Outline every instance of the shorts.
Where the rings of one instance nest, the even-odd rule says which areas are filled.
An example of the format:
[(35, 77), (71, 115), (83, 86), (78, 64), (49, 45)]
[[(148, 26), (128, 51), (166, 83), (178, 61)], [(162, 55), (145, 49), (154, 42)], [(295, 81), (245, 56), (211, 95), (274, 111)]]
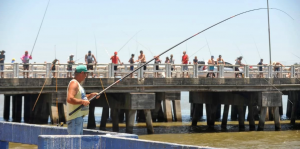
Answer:
[(262, 71), (262, 67), (259, 67), (259, 71)]
[(214, 66), (209, 66), (209, 70), (212, 71), (214, 70)]
[(274, 69), (276, 70), (274, 71), (280, 71), (280, 68), (278, 67)]
[(4, 64), (0, 64), (0, 70), (4, 70)]
[(115, 65), (114, 67), (114, 71), (116, 71), (118, 66)]
[(156, 69), (157, 70), (159, 70), (159, 66), (157, 64)]
[(134, 70), (134, 66), (130, 66), (130, 70), (133, 71)]
[(53, 68), (52, 66), (52, 71), (55, 71), (56, 70), (56, 66), (54, 66)]
[(175, 70), (173, 69), (175, 68), (171, 68), (171, 71)]
[(23, 69), (29, 69), (29, 65), (28, 64), (24, 64), (23, 67)]
[[(143, 70), (146, 70), (147, 68), (146, 64), (143, 68)], [(141, 63), (144, 64), (146, 63)]]
[(187, 71), (188, 70), (188, 66), (186, 65), (183, 66), (183, 71)]
[(87, 70), (93, 70), (93, 65), (87, 65)]
[(237, 67), (235, 67), (235, 71), (239, 71), (239, 68)]
[(68, 71), (72, 71), (72, 66), (68, 66), (67, 69)]
[(68, 135), (83, 135), (83, 117), (78, 117), (69, 121), (67, 121), (68, 128), (67, 129)]

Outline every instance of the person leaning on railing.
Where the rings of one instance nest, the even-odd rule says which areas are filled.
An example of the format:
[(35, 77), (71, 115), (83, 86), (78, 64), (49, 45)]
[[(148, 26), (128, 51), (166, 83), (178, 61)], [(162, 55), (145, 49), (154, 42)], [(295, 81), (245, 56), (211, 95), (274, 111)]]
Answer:
[(0, 68), (1, 74), (1, 78), (4, 78), (4, 74), (3, 69), (4, 71), (4, 66), (5, 54), (4, 56), (5, 51), (3, 50), (2, 49), (0, 56)]
[(280, 66), (283, 67), (285, 66), (283, 65), (279, 62), (275, 62), (275, 60), (272, 64), (274, 68), (275, 69), (273, 70), (278, 72), (275, 72), (276, 74), (277, 79), (279, 76), (278, 70), (279, 72), (280, 70)]
[[(241, 56), (239, 57), (234, 61), (236, 61), (235, 65), (239, 65), (239, 66), (235, 66), (235, 71), (239, 71), (239, 67), (240, 66), (244, 66), (245, 65), (241, 63), (243, 62), (241, 62), (243, 57)], [(242, 77), (242, 73), (234, 73), (236, 74), (236, 78), (240, 78), (239, 77), (240, 74)]]
[[(26, 52), (25, 50), (25, 53), (21, 58), (23, 65), (23, 71), (24, 71), (28, 70), (27, 71), (29, 70), (29, 60), (32, 59), (32, 55), (29, 55), (27, 50)], [(25, 74), (27, 74), (27, 79), (29, 75), (29, 72), (24, 72), (23, 72), (23, 76), (25, 79)]]
[(67, 65), (67, 72), (68, 70), (67, 74), (67, 78), (72, 78), (72, 65), (76, 63), (74, 61), (73, 57), (74, 59), (74, 54), (71, 54), (69, 57), (68, 61), (67, 61), (69, 65)]
[(263, 64), (263, 60), (262, 58), (258, 64), (260, 66), (258, 67), (260, 72), (259, 73), (259, 78), (263, 78), (263, 72), (260, 71), (263, 71), (262, 67), (263, 65), (267, 65), (268, 64)]
[[(223, 60), (222, 55), (219, 55), (218, 59), (217, 57), (217, 65), (222, 65), (220, 64), (225, 65), (225, 61)], [(219, 70), (220, 67), (218, 67), (218, 71), (220, 71), (220, 68)], [(217, 74), (218, 77), (220, 72)]]
[(58, 59), (56, 59), (52, 62), (51, 71), (52, 69), (53, 78), (56, 78), (56, 71), (55, 73), (56, 69), (56, 63), (57, 61), (59, 65), (60, 63)]

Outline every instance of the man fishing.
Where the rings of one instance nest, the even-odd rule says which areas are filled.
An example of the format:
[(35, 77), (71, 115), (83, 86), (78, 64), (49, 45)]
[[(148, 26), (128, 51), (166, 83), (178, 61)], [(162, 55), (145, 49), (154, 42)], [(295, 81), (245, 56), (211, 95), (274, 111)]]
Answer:
[[(141, 62), (142, 64), (146, 63), (145, 53), (144, 55), (142, 49), (140, 52), (140, 56), (139, 54), (138, 59), (136, 62)], [(146, 64), (143, 68), (143, 70), (146, 70), (147, 69)], [(145, 73), (144, 71), (143, 76)]]
[(4, 78), (4, 74), (3, 69), (4, 71), (4, 66), (5, 54), (4, 56), (5, 51), (3, 50), (2, 49), (0, 56), (0, 68), (1, 74), (1, 78)]
[[(225, 65), (225, 61), (223, 60), (222, 55), (218, 55), (220, 56), (217, 58), (217, 65)], [(218, 72), (220, 69), (220, 67), (218, 67)], [(219, 76), (219, 73), (216, 75)]]
[(54, 59), (56, 60), (53, 60), (51, 68), (53, 76), (53, 78), (56, 78), (56, 63), (58, 62), (59, 65), (60, 63), (58, 59)]
[[(97, 62), (97, 61), (94, 55), (90, 53), (92, 52), (90, 51), (87, 52), (89, 53), (85, 55), (85, 60), (87, 67), (88, 70), (93, 70), (93, 65), (98, 63)], [(91, 76), (94, 77), (93, 72), (91, 72)]]
[[(29, 69), (29, 64), (28, 64), (30, 59), (32, 59), (32, 56), (28, 54), (28, 51), (25, 51), (25, 53), (21, 58), (23, 65), (23, 69), (24, 71), (27, 70), (28, 71)], [(25, 79), (25, 74), (27, 74), (27, 79), (29, 75), (29, 72), (25, 72), (23, 72), (23, 76)]]
[(209, 77), (214, 78), (214, 72), (213, 74), (215, 62), (214, 57), (212, 54), (211, 59), (208, 60), (208, 65), (211, 65), (209, 67), (209, 71), (212, 71), (209, 73)]
[(67, 66), (67, 72), (68, 70), (67, 74), (67, 78), (72, 78), (72, 73), (71, 75), (72, 71), (72, 65), (75, 64), (74, 59), (73, 61), (74, 55), (75, 54), (71, 54), (69, 57), (68, 62), (66, 62), (70, 65)]
[(174, 62), (175, 64), (175, 59), (173, 58), (173, 54), (171, 54), (170, 57), (169, 63), (174, 66), (171, 66), (171, 77), (172, 75), (172, 71), (176, 70), (175, 69)]
[(116, 77), (116, 73), (119, 62), (122, 66), (123, 63), (122, 63), (117, 55), (117, 53), (115, 50), (114, 55), (115, 56), (111, 56), (110, 60), (112, 60), (112, 62), (114, 65), (114, 77)]
[(263, 71), (262, 73), (263, 69), (262, 67), (263, 65), (267, 65), (268, 64), (263, 64), (263, 60), (262, 58), (258, 64), (260, 66), (258, 67), (260, 72), (259, 73), (259, 78), (264, 78), (263, 73)]
[(184, 65), (182, 71), (183, 69), (183, 79), (184, 77), (184, 71), (187, 71), (187, 79), (188, 77), (188, 66), (187, 66), (189, 59), (188, 54), (187, 56), (186, 51), (183, 51), (182, 62), (182, 64), (186, 64)]
[[(134, 69), (134, 62), (135, 64), (134, 57), (136, 55), (132, 54), (131, 57), (128, 62), (131, 64), (130, 67), (130, 71), (133, 71)], [(131, 76), (132, 79), (133, 77), (133, 73), (129, 76)]]
[[(83, 65), (80, 65), (75, 68), (74, 79), (71, 80), (68, 86), (67, 93), (67, 109), (68, 113), (72, 112), (73, 111), (77, 108), (82, 105), (84, 105), (84, 107), (77, 111), (73, 114), (70, 117), (68, 114), (67, 119), (68, 128), (67, 130), (69, 135), (83, 135), (83, 117), (89, 113), (89, 107), (88, 105), (90, 104), (89, 99), (90, 99), (98, 94), (96, 93), (86, 94), (84, 89), (81, 85), (84, 81), (88, 74), (87, 69), (87, 67)], [(99, 96), (95, 99), (97, 99), (101, 96)]]

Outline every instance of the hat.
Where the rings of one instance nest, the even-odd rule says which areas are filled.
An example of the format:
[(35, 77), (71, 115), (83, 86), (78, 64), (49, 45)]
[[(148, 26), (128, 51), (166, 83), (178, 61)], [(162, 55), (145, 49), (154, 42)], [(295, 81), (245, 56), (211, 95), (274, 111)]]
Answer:
[(211, 57), (215, 58), (214, 57), (213, 54)]
[(79, 73), (83, 72), (87, 72), (88, 71), (86, 66), (84, 65), (80, 65), (75, 68), (75, 72)]
[(88, 51), (88, 53), (91, 53), (91, 51)]
[(28, 51), (25, 51), (25, 53), (28, 53)]
[(74, 56), (74, 54), (69, 55), (72, 56)]
[(12, 58), (12, 60), (15, 60), (15, 58)]
[(5, 53), (4, 49), (3, 51), (2, 49), (1, 53)]
[(117, 55), (117, 52), (115, 50), (114, 54)]
[(274, 61), (273, 60), (272, 65), (276, 65), (276, 62)]

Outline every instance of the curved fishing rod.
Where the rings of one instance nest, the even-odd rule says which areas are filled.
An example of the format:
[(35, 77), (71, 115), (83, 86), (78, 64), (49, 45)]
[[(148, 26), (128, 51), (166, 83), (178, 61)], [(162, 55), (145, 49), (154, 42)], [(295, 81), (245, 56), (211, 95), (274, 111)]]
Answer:
[(260, 58), (261, 60), (261, 58), (258, 48), (254, 39), (253, 37), (253, 39), (254, 43), (257, 50), (258, 54)]
[(122, 47), (118, 50), (118, 52), (122, 50), (128, 43), (130, 41), (138, 34), (141, 30), (139, 31), (132, 36)]
[(205, 38), (206, 39), (206, 43), (207, 43), (210, 54), (210, 56), (212, 56), (211, 52), (207, 39)]
[(37, 40), (42, 26), (43, 24), (44, 19), (49, 5), (50, 1), (51, 0), (49, 0), (44, 14), (40, 27), (38, 31), (38, 33), (35, 40), (32, 50), (30, 54), (32, 56), (33, 51)]
[(94, 35), (95, 44), (96, 52), (96, 58), (98, 61), (97, 52), (97, 46), (95, 34)]
[(191, 57), (202, 49), (207, 46), (207, 44), (205, 45), (198, 50), (189, 57)]
[[(240, 13), (223, 20), (201, 31), (191, 36), (175, 45), (158, 55), (156, 56), (160, 56), (171, 50), (185, 42), (198, 35), (220, 24), (237, 16), (250, 12), (260, 10), (264, 10), (269, 8), (256, 8), (258, 9), (254, 9), (246, 11)], [(96, 99), (96, 97), (101, 95), (104, 92), (113, 86), (129, 76), (133, 73), (134, 73), (138, 70), (142, 68), (146, 65), (148, 64), (156, 58), (152, 58), (152, 59), (140, 66), (134, 70), (118, 80), (113, 83), (100, 92), (95, 96), (90, 99), (89, 101)], [(85, 106), (83, 105), (81, 105), (73, 111), (69, 113), (70, 116), (77, 111), (83, 107)]]
[(241, 55), (244, 59), (247, 65), (247, 62), (241, 51), (238, 46), (236, 46), (239, 51)]

